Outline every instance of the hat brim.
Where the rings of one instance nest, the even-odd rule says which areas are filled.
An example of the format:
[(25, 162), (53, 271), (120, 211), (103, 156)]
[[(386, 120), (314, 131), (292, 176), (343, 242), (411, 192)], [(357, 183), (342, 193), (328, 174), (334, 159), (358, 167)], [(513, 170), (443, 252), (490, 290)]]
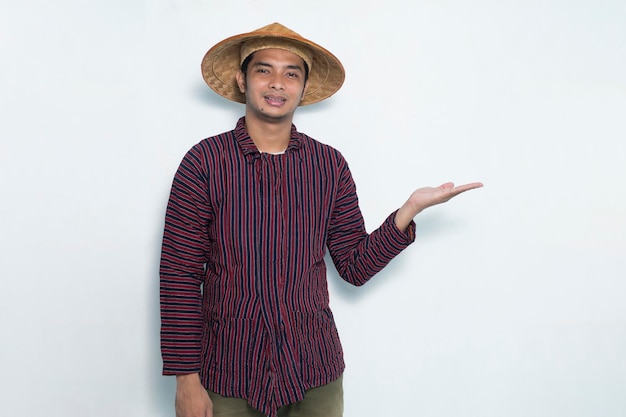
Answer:
[(345, 71), (340, 61), (331, 53), (323, 47), (292, 32), (288, 33), (265, 31), (254, 31), (247, 33), (241, 34), (230, 37), (213, 46), (205, 55), (202, 61), (201, 68), (203, 77), (208, 86), (218, 94), (230, 100), (242, 103), (246, 102), (245, 95), (240, 91), (236, 81), (236, 74), (240, 67), (240, 52), (241, 46), (246, 40), (261, 38), (279, 38), (288, 40), (309, 48), (312, 53), (312, 64), (310, 69), (308, 81), (309, 85), (300, 105), (312, 104), (323, 100), (334, 94), (343, 84), (345, 77)]

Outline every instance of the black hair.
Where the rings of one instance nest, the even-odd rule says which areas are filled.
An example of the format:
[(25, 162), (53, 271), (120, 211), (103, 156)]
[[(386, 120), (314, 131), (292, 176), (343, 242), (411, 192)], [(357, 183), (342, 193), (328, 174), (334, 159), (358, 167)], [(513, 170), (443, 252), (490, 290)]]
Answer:
[[(241, 65), (241, 70), (244, 76), (244, 80), (247, 75), (247, 71), (249, 64), (251, 61), (254, 54), (254, 52), (253, 52), (245, 58)], [(303, 59), (304, 67), (304, 74), (305, 72), (304, 82), (306, 83), (308, 79), (309, 73), (309, 68), (307, 63)]]

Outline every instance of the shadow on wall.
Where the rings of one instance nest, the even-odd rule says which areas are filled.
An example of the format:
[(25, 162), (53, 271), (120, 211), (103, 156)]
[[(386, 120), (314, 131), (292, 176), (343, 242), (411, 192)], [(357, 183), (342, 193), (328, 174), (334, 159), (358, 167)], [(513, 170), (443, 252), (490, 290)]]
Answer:
[(432, 237), (443, 234), (449, 231), (461, 229), (463, 224), (446, 215), (444, 210), (434, 208), (432, 212), (425, 212), (420, 214), (415, 218), (416, 228), (416, 235), (415, 242), (396, 257), (387, 266), (364, 285), (360, 287), (356, 287), (348, 283), (342, 279), (333, 264), (330, 256), (327, 252), (325, 259), (327, 266), (327, 272), (330, 291), (337, 294), (343, 300), (349, 302), (356, 303), (371, 296), (376, 297), (379, 286), (388, 285), (390, 280), (399, 279), (401, 276), (406, 275), (405, 264), (405, 259), (409, 256), (409, 252), (416, 250), (416, 246), (428, 241)]
[[(159, 265), (163, 224), (171, 183), (166, 183), (164, 187), (164, 193), (157, 217), (160, 222), (154, 226), (155, 234), (151, 259), (150, 280), (151, 285), (148, 290), (151, 302), (148, 307), (150, 320), (149, 322), (150, 348), (148, 361), (149, 399), (153, 416), (172, 416), (174, 412), (174, 401), (176, 385), (175, 376), (162, 376), (162, 361), (160, 349), (160, 312), (159, 289)], [(231, 112), (236, 120), (243, 115), (244, 109), (242, 105), (228, 100), (213, 92), (207, 85), (200, 81), (194, 83), (191, 87), (190, 95), (210, 108), (217, 108)], [(220, 133), (218, 128), (210, 134), (216, 134)], [(179, 155), (181, 160), (183, 155)]]
[(152, 265), (150, 271), (150, 288), (148, 289), (150, 302), (148, 306), (150, 319), (149, 323), (150, 347), (148, 358), (149, 399), (153, 416), (166, 416), (171, 417), (174, 413), (174, 400), (176, 385), (174, 376), (162, 376), (162, 362), (160, 350), (160, 311), (159, 288), (159, 265), (163, 225), (166, 205), (169, 194), (169, 189), (163, 198), (163, 202), (159, 207), (161, 214), (159, 223), (154, 228), (159, 231), (154, 234), (154, 241), (152, 244)]
[(226, 110), (231, 111), (239, 117), (243, 115), (244, 109), (243, 104), (238, 103), (227, 99), (217, 94), (203, 82), (196, 82), (191, 86), (191, 90), (190, 92), (192, 97), (212, 108), (218, 108), (221, 110)]

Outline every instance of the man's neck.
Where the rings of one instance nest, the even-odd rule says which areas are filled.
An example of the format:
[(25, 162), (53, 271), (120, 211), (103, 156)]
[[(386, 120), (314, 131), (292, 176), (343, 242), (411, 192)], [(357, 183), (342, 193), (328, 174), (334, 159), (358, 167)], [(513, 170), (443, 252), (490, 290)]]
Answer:
[(291, 120), (281, 121), (274, 123), (265, 121), (246, 115), (245, 123), (247, 131), (259, 151), (266, 153), (279, 153), (284, 151), (287, 147), (291, 138), (291, 128), (292, 124)]

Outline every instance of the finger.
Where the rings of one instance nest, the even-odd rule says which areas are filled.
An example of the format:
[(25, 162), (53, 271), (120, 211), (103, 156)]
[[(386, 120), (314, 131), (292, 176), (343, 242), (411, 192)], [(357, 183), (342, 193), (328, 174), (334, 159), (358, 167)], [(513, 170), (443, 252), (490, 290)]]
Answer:
[(460, 192), (468, 191), (469, 190), (478, 188), (483, 187), (483, 184), (479, 182), (476, 182), (472, 183), (466, 184), (458, 186), (453, 190)]

